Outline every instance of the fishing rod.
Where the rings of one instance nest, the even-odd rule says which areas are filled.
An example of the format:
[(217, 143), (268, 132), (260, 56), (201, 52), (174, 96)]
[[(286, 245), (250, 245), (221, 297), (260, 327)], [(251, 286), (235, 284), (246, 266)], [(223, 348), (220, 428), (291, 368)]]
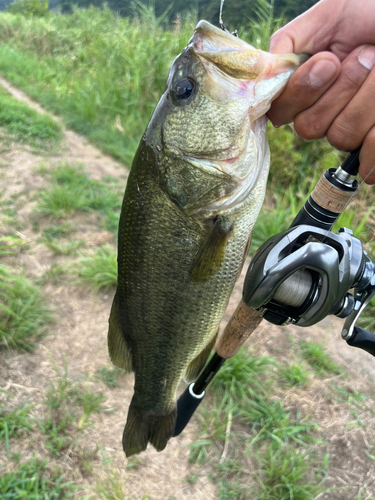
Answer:
[(360, 315), (375, 294), (375, 264), (363, 249), (360, 240), (354, 236), (350, 229), (341, 228), (336, 235), (331, 229), (359, 187), (356, 177), (358, 173), (360, 147), (347, 156), (342, 165), (324, 172), (312, 192), (287, 231), (274, 235), (262, 245), (254, 255), (247, 272), (243, 288), (243, 297), (215, 346), (215, 352), (195, 383), (189, 385), (177, 401), (177, 418), (174, 436), (179, 436), (205, 395), (205, 389), (226, 360), (234, 356), (263, 319), (277, 325), (294, 324), (303, 327), (311, 326), (330, 314), (346, 319), (342, 332), (342, 337), (348, 345), (362, 349), (375, 356), (375, 335), (355, 325)]

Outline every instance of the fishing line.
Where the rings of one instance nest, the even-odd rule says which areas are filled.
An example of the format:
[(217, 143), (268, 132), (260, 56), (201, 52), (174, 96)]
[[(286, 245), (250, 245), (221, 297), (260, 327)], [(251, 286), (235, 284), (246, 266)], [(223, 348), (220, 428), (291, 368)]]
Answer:
[[(230, 33), (225, 27), (223, 22), (222, 15), (223, 5), (225, 0), (221, 0), (220, 6), (219, 19), (219, 24), (221, 29), (227, 33)], [(238, 33), (236, 29), (235, 31), (231, 33), (233, 36), (237, 37), (238, 36), (237, 32)]]
[(223, 23), (222, 15), (223, 5), (225, 0), (221, 0), (220, 5), (219, 20), (219, 24), (222, 30), (227, 32), (227, 31)]

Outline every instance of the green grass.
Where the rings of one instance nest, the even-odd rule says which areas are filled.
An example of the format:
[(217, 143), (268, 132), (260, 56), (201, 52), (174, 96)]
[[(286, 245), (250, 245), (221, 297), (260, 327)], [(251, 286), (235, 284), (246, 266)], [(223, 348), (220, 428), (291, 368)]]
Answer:
[(44, 437), (47, 448), (53, 456), (59, 457), (69, 449), (71, 453), (80, 454), (76, 449), (80, 439), (82, 431), (91, 426), (92, 422), (90, 419), (93, 413), (100, 413), (103, 409), (102, 403), (105, 399), (104, 393), (96, 392), (91, 389), (89, 383), (74, 383), (68, 378), (67, 371), (67, 366), (65, 363), (63, 371), (59, 370), (53, 359), (52, 360), (57, 377), (55, 382), (49, 380), (49, 387), (46, 393), (46, 399), (44, 403), (47, 410), (46, 416), (39, 424), (42, 433)]
[(324, 475), (328, 465), (328, 458), (327, 454), (320, 463), (308, 452), (299, 452), (288, 446), (273, 443), (260, 458), (260, 470), (262, 471), (259, 475), (259, 491), (253, 496), (253, 500), (313, 500), (317, 495), (322, 493)]
[(0, 476), (0, 496), (2, 500), (65, 500), (71, 498), (73, 494), (79, 487), (70, 482), (65, 482), (59, 470), (50, 471), (47, 466), (47, 461), (43, 461), (36, 458), (33, 458), (23, 463), (13, 472), (6, 473)]
[[(67, 218), (77, 211), (85, 211), (90, 212), (94, 211), (102, 213), (104, 217), (104, 225), (111, 229), (117, 228), (117, 224), (121, 205), (121, 195), (114, 186), (113, 182), (110, 184), (90, 179), (84, 172), (82, 165), (78, 165), (61, 164), (58, 168), (50, 172), (51, 186), (39, 193), (39, 202), (36, 208), (37, 212), (42, 214), (51, 216), (56, 219)], [(71, 226), (67, 223), (55, 226), (51, 226), (45, 237), (51, 240), (53, 232), (60, 236), (64, 233), (69, 234)]]
[(307, 384), (308, 380), (308, 374), (299, 363), (294, 363), (279, 368), (279, 372), (281, 377), (281, 381), (288, 387), (297, 386), (301, 387)]
[(108, 288), (117, 285), (117, 252), (109, 245), (104, 245), (103, 247), (99, 247), (94, 254), (81, 257), (77, 266), (76, 271), (79, 277), (77, 281), (83, 284), (87, 284), (98, 290), (101, 288)]
[(13, 409), (8, 409), (3, 402), (0, 402), (0, 442), (2, 442), (8, 454), (10, 453), (9, 440), (16, 437), (21, 431), (31, 432), (33, 421), (29, 414), (32, 407), (25, 403)]
[(299, 344), (304, 358), (315, 370), (319, 374), (323, 374), (328, 373), (337, 375), (343, 373), (335, 362), (333, 362), (320, 344), (301, 341)]
[[(302, 416), (297, 407), (285, 409), (283, 402), (274, 395), (278, 385), (281, 369), (273, 358), (265, 356), (251, 356), (243, 348), (237, 355), (226, 361), (211, 383), (208, 393), (212, 395), (199, 407), (200, 435), (190, 446), (189, 462), (201, 464), (211, 463), (213, 481), (218, 485), (218, 499), (251, 499), (274, 500), (296, 498), (302, 500), (315, 498), (309, 493), (321, 491), (320, 484), (322, 478), (310, 471), (312, 464), (318, 464), (321, 457), (319, 449), (309, 462), (307, 458), (322, 443), (318, 425), (307, 416)], [(249, 486), (247, 470), (254, 470), (253, 478), (257, 486)], [(227, 455), (223, 461), (223, 449)], [(302, 377), (298, 371), (298, 381)], [(292, 496), (286, 496), (288, 490)]]
[(81, 248), (86, 243), (82, 240), (70, 240), (66, 242), (59, 242), (52, 238), (48, 238), (43, 240), (44, 244), (52, 251), (56, 254), (63, 255), (69, 255), (76, 254), (79, 248)]
[(118, 383), (117, 378), (118, 380), (119, 375), (123, 374), (124, 372), (116, 367), (111, 368), (105, 367), (101, 367), (103, 368), (98, 368), (95, 373), (97, 377), (105, 383), (109, 388), (113, 388), (118, 387)]
[(8, 134), (10, 139), (38, 148), (47, 149), (62, 140), (62, 129), (60, 125), (49, 116), (41, 114), (31, 108), (27, 105), (10, 96), (10, 94), (1, 87), (0, 90), (0, 126), (7, 135), (3, 139), (7, 139)]
[(28, 351), (33, 349), (35, 345), (35, 341), (43, 337), (46, 333), (48, 324), (52, 321), (51, 309), (46, 302), (39, 287), (34, 284), (28, 279), (20, 273), (16, 274), (7, 267), (0, 263), (0, 348), (25, 350)]

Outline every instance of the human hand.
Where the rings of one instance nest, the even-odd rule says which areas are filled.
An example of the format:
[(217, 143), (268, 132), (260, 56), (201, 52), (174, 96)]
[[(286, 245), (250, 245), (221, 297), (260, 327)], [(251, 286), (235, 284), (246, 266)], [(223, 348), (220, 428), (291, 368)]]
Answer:
[(274, 53), (304, 53), (312, 54), (311, 58), (295, 72), (281, 96), (272, 105), (267, 115), (275, 126), (293, 122), (298, 135), (307, 140), (313, 140), (326, 136), (329, 142), (337, 149), (350, 151), (362, 145), (360, 156), (360, 174), (368, 184), (375, 184), (375, 70), (371, 71), (375, 64), (375, 0), (323, 0), (312, 8), (275, 33), (270, 40), (270, 51)]

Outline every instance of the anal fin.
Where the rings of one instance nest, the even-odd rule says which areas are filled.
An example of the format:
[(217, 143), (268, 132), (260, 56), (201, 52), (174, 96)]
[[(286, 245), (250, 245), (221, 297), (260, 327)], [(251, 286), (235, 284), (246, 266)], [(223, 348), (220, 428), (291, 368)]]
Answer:
[(215, 344), (218, 332), (217, 332), (207, 345), (198, 355), (188, 366), (184, 378), (185, 382), (189, 383), (197, 379), (204, 366), (205, 365), (210, 354)]
[(120, 324), (118, 308), (117, 295), (115, 295), (113, 302), (109, 319), (108, 342), (108, 349), (111, 360), (114, 365), (124, 370), (128, 373), (132, 373), (132, 356), (124, 337)]

